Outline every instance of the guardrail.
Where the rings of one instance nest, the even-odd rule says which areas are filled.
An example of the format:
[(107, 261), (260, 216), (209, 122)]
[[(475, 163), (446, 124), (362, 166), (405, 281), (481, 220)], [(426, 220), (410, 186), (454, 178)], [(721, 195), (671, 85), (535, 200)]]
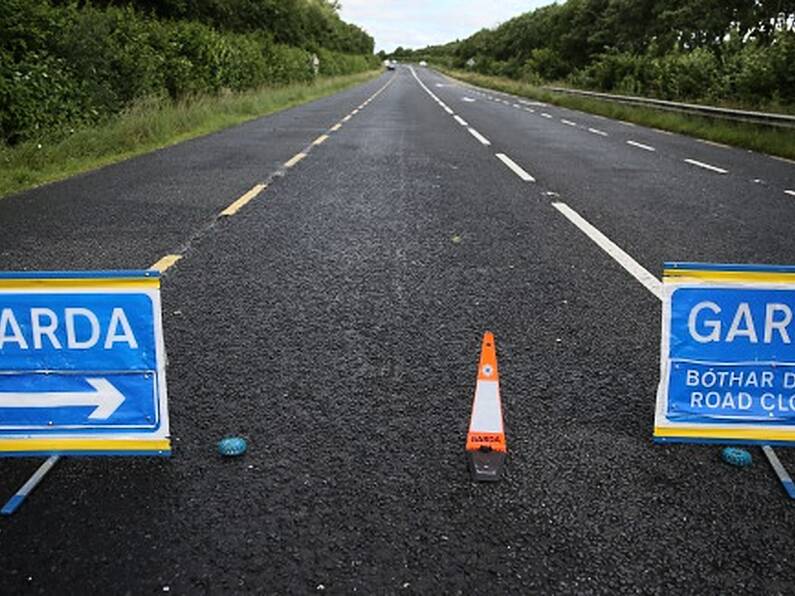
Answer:
[(795, 115), (775, 113), (768, 113), (745, 110), (740, 110), (646, 98), (641, 97), (610, 94), (559, 87), (543, 87), (548, 91), (578, 95), (625, 104), (645, 106), (666, 110), (694, 114), (702, 116), (726, 119), (780, 127), (795, 127)]

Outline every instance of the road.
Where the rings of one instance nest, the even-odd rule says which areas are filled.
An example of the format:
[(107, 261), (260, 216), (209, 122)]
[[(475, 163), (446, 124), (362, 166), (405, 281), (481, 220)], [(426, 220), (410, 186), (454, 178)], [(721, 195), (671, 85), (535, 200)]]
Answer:
[[(0, 269), (146, 268), (169, 254), (182, 257), (164, 273), (163, 294), (174, 454), (172, 459), (64, 459), (14, 517), (0, 520), (0, 590), (5, 593), (463, 593), (794, 593), (795, 587), (795, 513), (759, 449), (749, 470), (726, 466), (715, 447), (651, 444), (659, 356), (660, 303), (655, 291), (663, 260), (791, 263), (795, 207), (795, 164), (464, 86), (428, 69), (403, 67), (370, 83), (319, 101), (1, 201)], [(463, 452), (482, 333), (488, 328), (496, 334), (509, 453), (502, 482), (471, 484)], [(36, 467), (36, 461), (0, 460), (0, 496), (10, 495)], [(251, 450), (241, 459), (223, 459), (215, 453), (215, 441), (230, 433), (248, 437)], [(784, 464), (795, 470), (793, 453), (778, 450)]]

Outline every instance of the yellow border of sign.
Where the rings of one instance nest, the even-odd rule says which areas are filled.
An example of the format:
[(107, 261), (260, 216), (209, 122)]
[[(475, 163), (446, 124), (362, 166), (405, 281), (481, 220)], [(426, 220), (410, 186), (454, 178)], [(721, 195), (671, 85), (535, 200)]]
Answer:
[(170, 439), (73, 439), (63, 438), (41, 439), (21, 438), (19, 439), (0, 439), (0, 453), (26, 452), (24, 453), (69, 451), (73, 452), (96, 452), (100, 451), (107, 452), (171, 452)]
[(795, 441), (795, 430), (769, 430), (761, 428), (754, 428), (718, 429), (706, 427), (693, 427), (687, 428), (654, 426), (654, 436), (664, 438), (680, 438), (730, 440), (781, 441)]
[(0, 279), (0, 290), (16, 289), (23, 290), (40, 290), (74, 288), (135, 289), (151, 289), (160, 287), (160, 277), (150, 278), (93, 278), (71, 279), (63, 278), (57, 279)]
[(688, 280), (708, 281), (732, 283), (732, 282), (751, 283), (795, 283), (795, 273), (740, 271), (720, 271), (685, 269), (664, 269), (664, 281), (669, 280), (673, 281)]

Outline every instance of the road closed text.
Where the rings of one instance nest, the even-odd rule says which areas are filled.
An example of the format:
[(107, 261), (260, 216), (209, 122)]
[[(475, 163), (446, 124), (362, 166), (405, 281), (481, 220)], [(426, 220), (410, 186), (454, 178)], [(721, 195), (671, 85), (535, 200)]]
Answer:
[(795, 419), (795, 368), (783, 366), (701, 365), (690, 363), (675, 363), (671, 370), (671, 384), (674, 389), (669, 397), (669, 414), (675, 419), (686, 419), (691, 416), (718, 418), (745, 418), (763, 420)]

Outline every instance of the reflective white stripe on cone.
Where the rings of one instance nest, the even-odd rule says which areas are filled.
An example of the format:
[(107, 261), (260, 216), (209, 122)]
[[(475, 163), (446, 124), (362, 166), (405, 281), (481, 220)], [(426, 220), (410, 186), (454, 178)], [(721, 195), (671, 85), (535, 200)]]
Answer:
[(498, 481), (507, 451), (507, 445), (505, 437), (499, 387), (499, 376), (494, 338), (492, 332), (485, 332), (483, 339), (470, 425), (467, 437), (466, 448), (472, 479), (476, 481)]

